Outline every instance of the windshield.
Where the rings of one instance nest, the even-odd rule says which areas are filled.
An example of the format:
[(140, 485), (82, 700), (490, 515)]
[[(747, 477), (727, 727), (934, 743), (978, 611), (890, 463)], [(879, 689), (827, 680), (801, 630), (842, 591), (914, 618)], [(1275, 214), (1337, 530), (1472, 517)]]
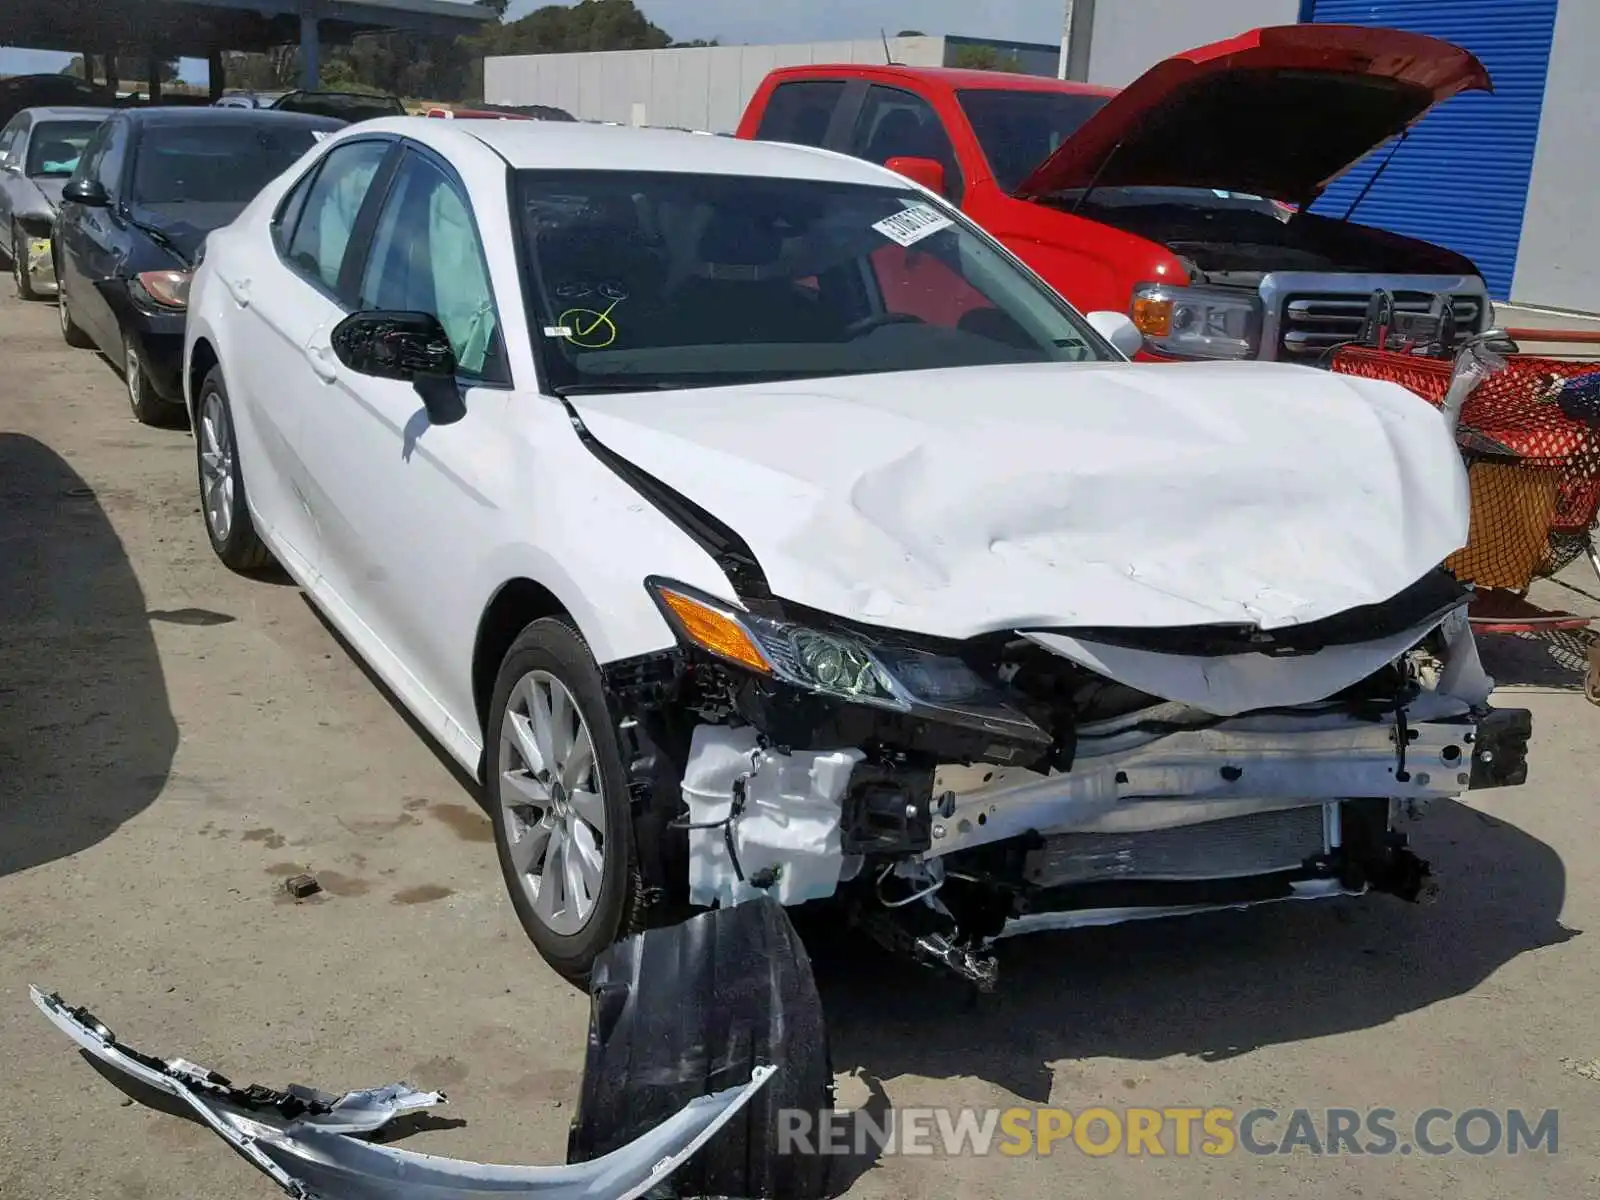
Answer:
[(958, 99), (971, 125), (999, 186), (1008, 193), (1015, 191), (1035, 169), (1108, 100), (1110, 96), (1062, 92), (976, 89), (958, 91)]
[(132, 198), (135, 204), (196, 203), (247, 203), (262, 187), (290, 166), (314, 144), (316, 135), (311, 128), (229, 121), (190, 125), (163, 123), (147, 125), (139, 141), (134, 168)]
[(102, 123), (92, 120), (43, 121), (35, 127), (29, 142), (25, 172), (30, 177), (66, 177), (73, 173), (84, 148)]
[(686, 387), (1004, 363), (1109, 360), (1116, 355), (1071, 309), (952, 212), (907, 189), (799, 180), (673, 173), (523, 171), (517, 181), (522, 240), (531, 265), (532, 332), (556, 389)]

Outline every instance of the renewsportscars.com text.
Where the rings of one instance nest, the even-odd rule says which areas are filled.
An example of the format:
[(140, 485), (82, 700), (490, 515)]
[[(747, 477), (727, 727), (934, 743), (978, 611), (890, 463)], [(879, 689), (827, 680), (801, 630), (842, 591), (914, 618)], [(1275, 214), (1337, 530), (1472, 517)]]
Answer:
[(778, 1115), (779, 1153), (806, 1155), (1048, 1156), (1054, 1154), (1221, 1157), (1235, 1154), (1336, 1156), (1554, 1154), (1559, 1152), (1559, 1110), (1429, 1108), (1408, 1117), (1386, 1107), (1276, 1110), (1264, 1107), (1241, 1111), (1224, 1107), (1016, 1108), (1003, 1109), (893, 1108), (877, 1118), (865, 1112), (782, 1110)]

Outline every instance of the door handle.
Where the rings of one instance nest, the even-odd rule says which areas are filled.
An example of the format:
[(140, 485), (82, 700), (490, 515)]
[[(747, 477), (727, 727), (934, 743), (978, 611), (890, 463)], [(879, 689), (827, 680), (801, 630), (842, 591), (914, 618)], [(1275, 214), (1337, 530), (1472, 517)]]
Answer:
[(333, 382), (337, 376), (337, 362), (330, 343), (315, 337), (305, 346), (305, 354), (315, 374), (325, 382)]
[(251, 280), (247, 277), (234, 278), (226, 275), (221, 275), (222, 280), (236, 303), (241, 308), (248, 307), (250, 296), (250, 290)]

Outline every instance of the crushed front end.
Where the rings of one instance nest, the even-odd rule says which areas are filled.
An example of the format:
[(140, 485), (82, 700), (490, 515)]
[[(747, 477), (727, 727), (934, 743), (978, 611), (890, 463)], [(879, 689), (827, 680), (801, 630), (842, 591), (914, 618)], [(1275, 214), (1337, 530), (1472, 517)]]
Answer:
[(1526, 710), (1494, 709), (1464, 611), (1468, 595), (1446, 572), (1434, 572), (1392, 600), (1285, 630), (1223, 625), (1166, 629), (1016, 630), (951, 643), (858, 626), (773, 600), (738, 607), (661, 579), (649, 584), (682, 645), (676, 652), (610, 664), (605, 675), (631, 761), (641, 867), (653, 901), (673, 908), (730, 906), (768, 895), (786, 906), (837, 897), (860, 928), (884, 944), (988, 988), (995, 982), (992, 943), (1015, 934), (1246, 905), (1383, 891), (1414, 901), (1431, 891), (1428, 869), (1396, 826), (1435, 799), (1524, 781), (1531, 723)]

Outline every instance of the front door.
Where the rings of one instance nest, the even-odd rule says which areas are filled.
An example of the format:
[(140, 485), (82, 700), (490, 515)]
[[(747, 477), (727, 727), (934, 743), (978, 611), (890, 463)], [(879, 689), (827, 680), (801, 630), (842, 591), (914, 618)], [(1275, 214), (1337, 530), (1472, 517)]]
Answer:
[(479, 601), (470, 592), (496, 538), (516, 460), (515, 440), (507, 430), (510, 376), (483, 246), (466, 190), (446, 164), (417, 147), (408, 147), (376, 222), (358, 287), (357, 308), (431, 313), (441, 321), (455, 351), (466, 415), (453, 424), (433, 426), (413, 384), (356, 374), (339, 364), (323, 402), (309, 408), (300, 439), (309, 474), (316, 482), (313, 505), (322, 534), (330, 579), (337, 568), (348, 605), (472, 742), (477, 740), (469, 672)]

